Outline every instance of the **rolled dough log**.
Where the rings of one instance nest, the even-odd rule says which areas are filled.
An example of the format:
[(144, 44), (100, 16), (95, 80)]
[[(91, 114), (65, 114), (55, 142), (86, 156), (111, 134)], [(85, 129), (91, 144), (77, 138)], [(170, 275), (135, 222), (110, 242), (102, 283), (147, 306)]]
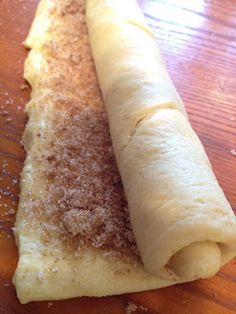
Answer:
[(87, 21), (92, 51), (100, 86), (107, 111), (114, 150), (128, 201), (132, 225), (139, 250), (146, 270), (151, 273), (164, 279), (181, 280), (191, 280), (213, 276), (222, 266), (236, 255), (236, 220), (234, 214), (221, 189), (212, 171), (211, 166), (203, 147), (188, 121), (184, 107), (170, 79), (151, 31), (146, 24), (135, 0), (87, 0)]

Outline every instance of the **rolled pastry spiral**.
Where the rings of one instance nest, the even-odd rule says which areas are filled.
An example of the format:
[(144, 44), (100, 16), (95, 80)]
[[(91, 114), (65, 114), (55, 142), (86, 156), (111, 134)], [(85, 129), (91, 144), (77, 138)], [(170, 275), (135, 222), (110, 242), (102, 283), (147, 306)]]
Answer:
[(171, 81), (151, 31), (147, 25), (144, 17), (135, 0), (87, 0), (87, 22), (91, 47), (99, 82), (108, 116), (112, 141), (118, 165), (128, 202), (132, 226), (144, 266), (147, 271), (163, 279), (180, 280), (191, 280), (213, 276), (223, 265), (236, 255), (236, 221), (235, 216), (215, 177), (201, 142), (189, 124), (184, 106)]

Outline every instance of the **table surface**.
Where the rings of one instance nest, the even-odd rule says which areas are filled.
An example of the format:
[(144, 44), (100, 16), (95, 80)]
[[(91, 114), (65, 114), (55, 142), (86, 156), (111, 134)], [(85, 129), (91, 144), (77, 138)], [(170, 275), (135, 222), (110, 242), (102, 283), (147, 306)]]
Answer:
[[(85, 313), (129, 313), (198, 314), (225, 314), (236, 313), (236, 259), (224, 267), (214, 278), (148, 292), (105, 298), (83, 298), (54, 302), (34, 302), (23, 306), (19, 304), (11, 280), (18, 259), (12, 229), (17, 208), (19, 189), (19, 179), (25, 155), (20, 143), (21, 137), (26, 121), (24, 110), (25, 103), (29, 100), (30, 89), (25, 88), (25, 83), (22, 77), (23, 63), (28, 51), (22, 47), (22, 43), (29, 29), (38, 1), (34, 0), (0, 0), (0, 7), (0, 313), (12, 314), (17, 313)], [(170, 74), (186, 106), (192, 125), (202, 141), (210, 158), (217, 177), (232, 207), (236, 210), (236, 74), (236, 1), (206, 0), (140, 0), (139, 2), (155, 34), (157, 41), (166, 60)]]

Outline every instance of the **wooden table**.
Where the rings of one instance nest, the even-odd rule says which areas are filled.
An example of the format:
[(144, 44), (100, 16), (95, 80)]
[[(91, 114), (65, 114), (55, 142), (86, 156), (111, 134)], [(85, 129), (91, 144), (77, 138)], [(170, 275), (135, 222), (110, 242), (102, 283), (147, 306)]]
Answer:
[[(195, 314), (222, 314), (236, 313), (236, 259), (227, 265), (212, 279), (177, 286), (154, 291), (107, 298), (81, 298), (57, 302), (35, 302), (23, 306), (19, 304), (11, 280), (17, 261), (17, 252), (13, 238), (14, 214), (17, 208), (19, 189), (19, 178), (25, 156), (20, 141), (26, 120), (24, 105), (28, 101), (30, 92), (22, 78), (23, 63), (27, 53), (21, 44), (25, 37), (30, 26), (38, 0), (0, 0), (0, 7), (0, 314), (27, 313), (86, 313), (128, 313), (130, 308), (130, 313)], [(208, 153), (219, 181), (232, 206), (236, 211), (236, 73), (236, 1), (206, 0), (145, 0), (139, 1), (153, 30), (166, 61), (172, 78), (186, 105), (192, 125), (200, 137)], [(136, 304), (138, 309), (132, 312)]]

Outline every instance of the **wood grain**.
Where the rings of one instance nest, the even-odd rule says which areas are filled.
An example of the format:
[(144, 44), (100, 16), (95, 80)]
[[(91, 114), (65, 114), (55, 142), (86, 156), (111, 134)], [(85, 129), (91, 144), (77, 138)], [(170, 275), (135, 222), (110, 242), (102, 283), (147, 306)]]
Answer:
[[(21, 44), (29, 29), (38, 0), (0, 0), (0, 169), (0, 314), (27, 313), (92, 313), (125, 313), (129, 302), (144, 306), (145, 308), (139, 306), (134, 313), (189, 314), (209, 314), (236, 313), (236, 259), (221, 270), (218, 275), (211, 279), (148, 292), (105, 298), (79, 298), (71, 300), (55, 302), (35, 302), (23, 306), (19, 304), (11, 280), (18, 258), (13, 235), (14, 213), (17, 209), (19, 189), (19, 179), (25, 155), (20, 142), (26, 119), (23, 109), (29, 98), (30, 92), (22, 78), (23, 64), (27, 52)], [(231, 150), (236, 149), (236, 77), (235, 73), (236, 61), (236, 2), (216, 0), (209, 1), (197, 0), (139, 0), (140, 4), (155, 34), (158, 43), (166, 60), (169, 71), (174, 82), (186, 105), (192, 125), (200, 137), (209, 155), (219, 182), (232, 206), (236, 211), (236, 157)]]

